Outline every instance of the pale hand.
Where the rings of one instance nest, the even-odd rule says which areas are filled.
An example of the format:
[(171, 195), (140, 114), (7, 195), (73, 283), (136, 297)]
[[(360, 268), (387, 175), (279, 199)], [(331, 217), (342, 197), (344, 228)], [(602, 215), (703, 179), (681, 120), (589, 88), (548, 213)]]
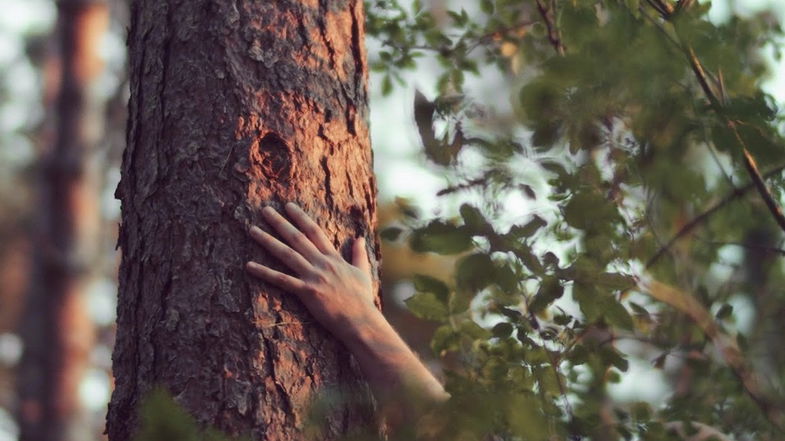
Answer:
[(363, 238), (355, 239), (352, 245), (352, 264), (346, 262), (318, 226), (301, 208), (290, 202), (284, 208), (299, 229), (270, 207), (265, 207), (262, 212), (266, 220), (289, 245), (282, 242), (257, 227), (252, 227), (250, 233), (254, 239), (293, 271), (296, 277), (272, 269), (254, 262), (248, 262), (246, 268), (252, 274), (298, 297), (318, 322), (345, 344), (357, 360), (366, 378), (380, 401), (391, 426), (414, 420), (422, 413), (423, 406), (445, 401), (450, 396), (394, 330), (375, 306), (370, 266)]
[(352, 245), (352, 264), (346, 262), (321, 229), (303, 210), (293, 203), (286, 203), (285, 210), (298, 227), (292, 224), (271, 207), (265, 207), (262, 211), (265, 219), (288, 244), (282, 242), (256, 226), (252, 227), (250, 233), (255, 240), (294, 272), (297, 278), (254, 262), (248, 262), (246, 268), (249, 273), (297, 296), (319, 323), (341, 340), (353, 339), (357, 327), (372, 320), (377, 311), (374, 304), (371, 270), (364, 239), (356, 238)]

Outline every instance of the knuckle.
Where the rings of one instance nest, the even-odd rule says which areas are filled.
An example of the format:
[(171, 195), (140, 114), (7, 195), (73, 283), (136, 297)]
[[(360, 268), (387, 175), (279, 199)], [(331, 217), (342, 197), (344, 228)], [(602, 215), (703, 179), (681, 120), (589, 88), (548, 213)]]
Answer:
[(326, 270), (331, 272), (335, 272), (338, 270), (338, 266), (334, 258), (325, 258), (322, 264), (322, 267)]
[(325, 273), (321, 272), (317, 272), (312, 276), (314, 285), (323, 286), (327, 284), (329, 280), (329, 279)]
[(291, 242), (295, 243), (302, 242), (306, 240), (306, 238), (303, 233), (298, 230), (294, 230), (289, 233), (289, 238)]
[(303, 292), (308, 295), (311, 296), (315, 296), (319, 294), (320, 290), (318, 286), (314, 283), (310, 282), (311, 283), (306, 283), (303, 288)]

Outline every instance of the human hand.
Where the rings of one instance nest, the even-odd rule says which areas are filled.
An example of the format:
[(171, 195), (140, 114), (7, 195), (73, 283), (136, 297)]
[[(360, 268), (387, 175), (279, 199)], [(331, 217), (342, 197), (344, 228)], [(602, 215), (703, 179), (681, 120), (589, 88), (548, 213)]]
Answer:
[(379, 310), (375, 309), (370, 265), (363, 237), (355, 239), (352, 245), (352, 263), (347, 263), (328, 239), (321, 228), (298, 206), (291, 202), (286, 204), (285, 210), (298, 227), (293, 225), (269, 205), (262, 210), (264, 218), (287, 243), (282, 242), (254, 225), (250, 230), (251, 236), (270, 253), (275, 256), (295, 273), (296, 277), (272, 269), (252, 261), (245, 265), (249, 273), (297, 296), (316, 319), (335, 336), (343, 340), (349, 339)]

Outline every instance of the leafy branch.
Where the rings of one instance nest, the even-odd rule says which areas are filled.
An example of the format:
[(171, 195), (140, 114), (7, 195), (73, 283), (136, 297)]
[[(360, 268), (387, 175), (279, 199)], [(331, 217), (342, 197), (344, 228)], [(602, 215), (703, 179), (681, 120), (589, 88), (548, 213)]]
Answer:
[[(715, 112), (719, 115), (723, 122), (731, 131), (743, 154), (743, 161), (745, 168), (758, 192), (764, 201), (774, 219), (783, 231), (785, 231), (785, 214), (764, 181), (754, 158), (748, 149), (748, 145), (739, 132), (737, 126), (737, 122), (729, 118), (722, 103), (709, 83), (707, 72), (691, 46), (685, 46), (675, 41), (673, 42), (683, 51), (700, 86)], [(675, 9), (670, 4), (657, 0), (653, 0), (649, 2), (660, 14), (666, 22), (687, 7), (691, 2), (681, 1)], [(647, 14), (647, 18), (652, 19)]]
[[(713, 215), (726, 205), (744, 195), (752, 189), (756, 187), (756, 183), (750, 183), (746, 185), (735, 189), (715, 204), (685, 224), (670, 240), (657, 250), (657, 252), (646, 262), (646, 268), (650, 268), (679, 240), (688, 234), (697, 227), (704, 223)], [(785, 170), (785, 163), (767, 172), (761, 179), (766, 179), (775, 176)]]
[(780, 404), (775, 402), (766, 394), (761, 386), (759, 376), (748, 366), (736, 341), (723, 332), (703, 305), (694, 297), (670, 285), (654, 280), (650, 280), (640, 283), (642, 290), (658, 300), (669, 305), (688, 316), (703, 332), (717, 348), (726, 364), (740, 380), (746, 393), (764, 413), (769, 421), (780, 431), (785, 431), (785, 412)]

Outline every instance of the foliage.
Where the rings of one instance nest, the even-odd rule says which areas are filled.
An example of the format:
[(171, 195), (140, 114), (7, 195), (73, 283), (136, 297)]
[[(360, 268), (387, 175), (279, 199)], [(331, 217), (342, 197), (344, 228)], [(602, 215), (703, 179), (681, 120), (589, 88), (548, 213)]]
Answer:
[[(459, 212), (427, 220), (406, 209), (403, 223), (381, 233), (386, 240), (407, 241), (414, 251), (461, 255), (450, 281), (419, 274), (413, 281), (417, 293), (406, 302), (414, 315), (441, 323), (432, 340), (432, 350), (448, 364), (449, 424), (430, 423), (437, 439), (543, 439), (648, 440), (680, 439), (676, 429), (701, 423), (736, 439), (781, 440), (785, 426), (782, 409), (785, 351), (779, 340), (785, 328), (778, 317), (784, 310), (781, 232), (761, 195), (780, 202), (785, 147), (780, 130), (781, 117), (773, 99), (759, 87), (767, 73), (760, 49), (782, 37), (779, 25), (768, 13), (714, 24), (708, 18), (709, 3), (659, 0), (485, 0), (456, 9), (425, 6), (416, 0), (410, 9), (394, 0), (371, 0), (367, 30), (385, 47), (370, 63), (383, 77), (381, 89), (388, 94), (420, 60), (435, 60), (441, 68), (434, 82), (438, 95), (430, 100), (417, 91), (413, 110), (426, 158), (452, 181), (439, 195), (461, 203)], [(614, 399), (611, 389), (641, 360), (660, 372), (667, 399), (660, 403)], [(500, 72), (512, 112), (500, 112), (480, 101), (467, 79), (483, 77), (494, 69)], [(769, 187), (752, 185), (757, 166), (767, 172)], [(529, 211), (511, 213), (504, 202), (514, 200)], [(735, 303), (756, 318), (745, 322)]]
[(134, 436), (134, 441), (225, 441), (232, 439), (247, 439), (245, 438), (232, 438), (215, 429), (202, 429), (195, 419), (181, 406), (175, 400), (165, 389), (155, 389), (147, 394), (140, 407), (140, 421), (138, 433)]

